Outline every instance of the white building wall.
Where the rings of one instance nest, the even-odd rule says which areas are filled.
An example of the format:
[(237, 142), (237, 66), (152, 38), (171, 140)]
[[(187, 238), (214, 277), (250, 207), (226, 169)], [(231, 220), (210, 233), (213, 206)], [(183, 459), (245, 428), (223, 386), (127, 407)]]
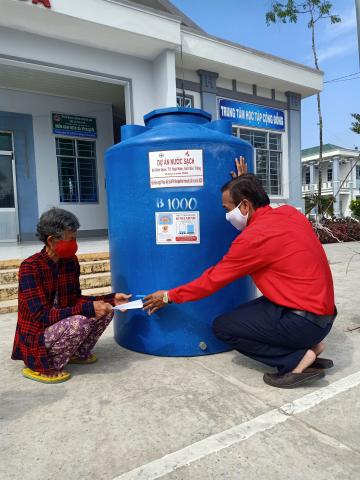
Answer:
[(237, 81), (237, 90), (242, 93), (251, 94), (253, 94), (253, 88), (251, 84), (246, 83)]
[[(107, 229), (107, 217), (105, 188), (104, 151), (113, 144), (112, 107), (106, 104), (88, 102), (41, 94), (4, 89), (0, 88), (0, 110), (8, 112), (31, 114), (33, 118), (34, 144), (35, 151), (36, 173), (39, 214), (51, 207), (58, 206), (72, 212), (79, 217), (82, 230)], [(60, 204), (58, 175), (55, 142), (55, 136), (52, 132), (52, 125), (51, 112), (56, 112), (95, 117), (97, 121), (98, 137), (96, 141), (97, 157), (98, 192), (98, 204), (76, 204), (66, 203)]]
[(216, 83), (217, 87), (226, 89), (231, 90), (233, 89), (232, 82), (232, 81), (233, 80), (222, 77), (218, 77), (216, 81)]
[(257, 95), (264, 98), (271, 98), (271, 90), (270, 88), (258, 87), (257, 88)]
[(42, 37), (2, 27), (0, 31), (1, 54), (16, 57), (25, 61), (31, 60), (40, 65), (31, 67), (52, 72), (54, 68), (42, 66), (43, 64), (59, 66), (55, 70), (56, 71), (77, 76), (80, 69), (85, 77), (87, 71), (91, 78), (98, 74), (98, 80), (106, 80), (113, 83), (113, 78), (131, 80), (132, 97), (130, 102), (132, 106), (134, 123), (143, 124), (143, 116), (167, 99), (169, 95), (168, 91), (163, 92), (164, 98), (162, 99), (160, 90), (154, 102), (154, 85), (153, 66), (152, 62), (137, 58), (66, 42)]
[(177, 78), (182, 79), (189, 81), (196, 82), (194, 83), (199, 83), (199, 76), (196, 71), (178, 67), (176, 69), (176, 74)]
[(279, 101), (287, 102), (287, 98), (285, 93), (283, 92), (277, 91), (276, 89), (275, 94), (275, 99)]
[[(339, 166), (339, 176), (340, 181), (342, 181), (346, 178), (349, 173), (351, 166), (350, 161), (346, 163), (342, 163), (342, 161)], [(347, 181), (349, 181), (351, 180), (350, 175), (349, 175), (347, 179)]]

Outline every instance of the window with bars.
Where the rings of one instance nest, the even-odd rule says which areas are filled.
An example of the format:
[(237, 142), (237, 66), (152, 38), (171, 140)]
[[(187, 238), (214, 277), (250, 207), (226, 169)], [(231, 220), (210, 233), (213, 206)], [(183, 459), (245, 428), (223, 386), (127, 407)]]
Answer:
[(309, 185), (310, 183), (310, 168), (311, 167), (307, 166), (305, 168), (305, 181), (306, 185)]
[(265, 131), (245, 129), (234, 126), (233, 131), (234, 135), (247, 141), (252, 144), (255, 149), (256, 155), (256, 175), (261, 181), (266, 192), (270, 195), (281, 195), (282, 191), (281, 178), (282, 180), (282, 135)]
[(60, 194), (60, 202), (65, 203), (98, 203), (96, 159), (96, 141), (70, 139), (68, 138), (56, 137), (56, 149)]
[(178, 107), (193, 108), (194, 106), (194, 97), (190, 95), (187, 95), (183, 96), (182, 93), (177, 93), (176, 99), (177, 101), (177, 105)]
[(327, 171), (327, 181), (330, 182), (333, 180), (333, 168), (332, 166), (328, 166)]

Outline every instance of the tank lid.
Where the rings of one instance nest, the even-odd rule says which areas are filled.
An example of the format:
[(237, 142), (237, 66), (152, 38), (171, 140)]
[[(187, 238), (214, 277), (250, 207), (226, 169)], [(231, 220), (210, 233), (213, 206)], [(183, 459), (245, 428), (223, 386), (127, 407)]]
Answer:
[(167, 108), (157, 109), (150, 112), (144, 116), (144, 121), (146, 125), (151, 119), (161, 116), (172, 114), (188, 114), (200, 116), (204, 117), (206, 120), (211, 121), (212, 115), (204, 110), (195, 108), (179, 107), (171, 107)]

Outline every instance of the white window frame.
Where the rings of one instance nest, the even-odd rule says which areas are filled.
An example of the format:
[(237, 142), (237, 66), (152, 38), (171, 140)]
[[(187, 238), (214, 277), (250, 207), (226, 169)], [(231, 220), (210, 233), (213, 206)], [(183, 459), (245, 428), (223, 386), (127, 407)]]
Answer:
[[(55, 150), (57, 162), (58, 185), (59, 187), (59, 203), (63, 205), (97, 205), (100, 203), (99, 198), (99, 186), (98, 181), (99, 181), (97, 164), (98, 156), (97, 158), (98, 151), (97, 144), (97, 140), (92, 138), (80, 137), (73, 136), (55, 135)], [(61, 200), (60, 179), (59, 177), (58, 160), (59, 157), (75, 158), (76, 162), (77, 187), (78, 193), (78, 202), (65, 202)], [(97, 199), (96, 202), (80, 202), (80, 190), (79, 173), (78, 158), (91, 158), (95, 160), (96, 191), (96, 195)], [(57, 146), (56, 139), (62, 139), (71, 140), (75, 141), (75, 157), (71, 156), (57, 154)], [(95, 157), (79, 157), (78, 152), (78, 146), (77, 141), (87, 141), (95, 143)]]
[[(280, 152), (280, 173), (279, 177), (280, 183), (280, 194), (274, 194), (267, 192), (270, 198), (275, 200), (284, 198), (284, 160), (283, 162), (284, 154), (284, 138), (285, 132), (265, 129), (261, 129), (254, 127), (250, 127), (241, 125), (233, 124), (232, 127), (233, 129), (237, 129), (238, 133), (237, 138), (243, 139), (240, 136), (240, 130), (256, 131), (260, 133), (266, 133), (267, 135), (272, 134), (276, 134), (281, 136), (281, 150), (276, 152)], [(257, 165), (256, 159), (257, 153), (258, 148), (253, 147), (254, 153), (254, 173), (257, 173), (256, 169)], [(269, 152), (274, 150), (267, 149)], [(259, 148), (259, 150), (265, 150), (260, 148)]]
[[(190, 103), (189, 105), (185, 105), (185, 108), (194, 108), (194, 96), (186, 93), (184, 96), (185, 100), (185, 101)], [(181, 91), (177, 91), (176, 96), (176, 101), (177, 107), (184, 107), (184, 105), (181, 105), (183, 98), (183, 94)]]

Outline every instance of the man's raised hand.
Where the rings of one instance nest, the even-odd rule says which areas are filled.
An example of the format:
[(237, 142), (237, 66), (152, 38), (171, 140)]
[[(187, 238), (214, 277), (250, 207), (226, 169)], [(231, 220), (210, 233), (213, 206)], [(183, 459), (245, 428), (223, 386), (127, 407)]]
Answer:
[(236, 171), (231, 171), (230, 174), (233, 179), (234, 177), (234, 179), (247, 173), (247, 164), (244, 157), (240, 155), (239, 159), (235, 158), (235, 163)]

